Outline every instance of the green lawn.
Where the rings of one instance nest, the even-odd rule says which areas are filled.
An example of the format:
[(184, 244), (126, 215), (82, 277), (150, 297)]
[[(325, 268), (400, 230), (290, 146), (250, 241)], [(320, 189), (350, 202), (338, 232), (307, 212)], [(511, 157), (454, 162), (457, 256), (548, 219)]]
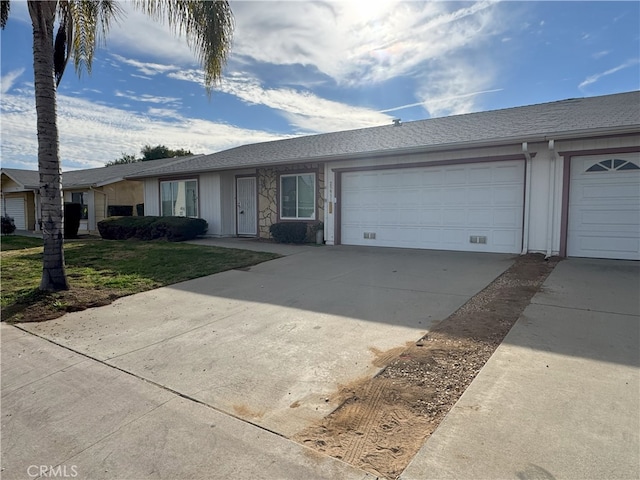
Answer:
[(74, 240), (65, 244), (65, 263), (70, 286), (70, 291), (50, 294), (43, 293), (38, 290), (42, 269), (42, 239), (10, 235), (1, 237), (1, 301), (3, 321), (33, 321), (53, 318), (67, 312), (110, 303), (116, 298), (231, 269), (251, 266), (279, 256), (269, 253), (166, 242), (114, 241), (98, 239)]

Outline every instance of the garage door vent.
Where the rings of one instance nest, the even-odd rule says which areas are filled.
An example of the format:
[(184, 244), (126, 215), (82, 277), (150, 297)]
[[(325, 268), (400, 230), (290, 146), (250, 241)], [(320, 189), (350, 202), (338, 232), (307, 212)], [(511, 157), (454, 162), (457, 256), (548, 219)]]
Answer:
[(376, 237), (376, 233), (374, 232), (364, 232), (364, 239), (375, 239)]
[(475, 244), (486, 244), (487, 242), (487, 237), (485, 236), (470, 236), (470, 243)]

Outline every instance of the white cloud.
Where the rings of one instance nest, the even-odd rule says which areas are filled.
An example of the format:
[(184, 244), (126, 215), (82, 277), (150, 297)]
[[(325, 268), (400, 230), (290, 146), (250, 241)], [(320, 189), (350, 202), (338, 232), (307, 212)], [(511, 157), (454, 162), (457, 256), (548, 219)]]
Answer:
[(259, 62), (281, 65), (301, 64), (314, 67), (335, 80), (338, 84), (357, 85), (383, 81), (412, 72), (425, 61), (439, 58), (478, 39), (492, 19), (492, 2), (478, 2), (470, 5), (445, 2), (383, 2), (351, 1), (347, 2), (242, 2), (234, 4), (237, 23), (234, 46), (234, 55), (245, 56)]
[(0, 93), (4, 95), (6, 93), (11, 89), (17, 79), (24, 73), (25, 69), (21, 68), (22, 69), (17, 69), (9, 72), (1, 77), (0, 82)]
[[(149, 114), (130, 112), (122, 109), (106, 106), (80, 98), (58, 94), (58, 120), (60, 140), (60, 156), (64, 170), (102, 166), (108, 161), (119, 158), (123, 152), (138, 152), (142, 145), (163, 144), (171, 148), (184, 148), (195, 152), (210, 153), (249, 143), (280, 139), (286, 136), (260, 131), (247, 129), (200, 119), (188, 119), (177, 114), (170, 117), (169, 111), (150, 110)], [(1, 147), (3, 166), (32, 169), (37, 169), (36, 115), (34, 105), (33, 90), (16, 90), (17, 93), (4, 95), (0, 110), (2, 117), (3, 140)]]
[(132, 91), (122, 92), (117, 89), (114, 93), (115, 96), (132, 100), (139, 102), (142, 102), (158, 104), (172, 104), (181, 103), (180, 101), (181, 99), (177, 97), (170, 97), (156, 96), (148, 94), (136, 95)]
[[(462, 99), (473, 97), (483, 94), (490, 93), (498, 92), (504, 89), (492, 89), (483, 91), (461, 94), (451, 97), (442, 97), (431, 100), (430, 104), (437, 103), (442, 105), (448, 102), (456, 102)], [(430, 101), (426, 100), (425, 101), (404, 105), (386, 109), (380, 111), (383, 113), (398, 111), (419, 106), (427, 108), (427, 104)], [(445, 106), (445, 110), (447, 109)]]
[[(313, 88), (320, 82), (334, 82), (337, 86), (355, 88), (377, 84), (403, 76), (414, 79), (416, 100), (431, 98), (433, 112), (458, 112), (476, 108), (473, 92), (492, 88), (497, 69), (477, 61), (477, 56), (492, 38), (500, 41), (511, 22), (504, 19), (498, 2), (482, 0), (474, 3), (349, 0), (340, 2), (276, 2), (233, 2), (232, 7), (236, 21), (230, 68), (248, 70), (254, 77), (261, 76), (263, 66), (297, 66), (307, 73), (290, 79), (286, 74), (278, 78), (276, 88), (243, 90), (244, 101), (260, 103), (276, 108), (298, 128), (324, 131), (328, 128), (378, 124), (380, 116), (363, 122), (336, 121), (329, 115), (319, 115), (321, 99), (306, 98), (304, 106), (316, 111), (314, 115), (297, 112), (295, 97), (301, 98), (305, 93), (281, 88), (285, 86)], [(148, 17), (128, 5), (126, 18), (112, 30), (107, 42), (127, 53), (113, 58), (137, 69), (139, 74), (150, 76), (161, 74), (184, 76), (196, 63), (184, 39), (175, 37), (167, 25), (150, 21)], [(454, 78), (455, 86), (448, 83), (453, 79), (445, 73), (462, 69), (473, 78), (465, 81)], [(434, 97), (457, 97), (469, 94), (465, 99), (449, 100), (444, 107), (434, 107)], [(135, 57), (155, 60), (145, 62), (131, 59)], [(361, 112), (350, 112), (361, 119)], [(344, 113), (339, 109), (336, 118)], [(469, 88), (463, 91), (463, 83)]]
[[(390, 123), (391, 117), (372, 109), (350, 105), (322, 98), (309, 91), (301, 91), (290, 88), (263, 88), (257, 80), (244, 73), (235, 72), (229, 75), (216, 87), (216, 91), (220, 91), (234, 96), (246, 103), (252, 105), (263, 105), (278, 111), (282, 115), (294, 126), (301, 130), (309, 132), (327, 132), (374, 126)], [(189, 81), (202, 84), (203, 80), (201, 72), (194, 70), (170, 73), (171, 78)]]
[(153, 58), (161, 62), (172, 62), (182, 65), (191, 66), (197, 64), (195, 57), (186, 43), (185, 38), (174, 35), (168, 25), (152, 20), (146, 15), (134, 9), (129, 2), (120, 2), (124, 12), (123, 18), (111, 27), (107, 40), (107, 45), (118, 47), (132, 56), (137, 55), (147, 58)]
[(175, 71), (180, 69), (179, 66), (154, 63), (150, 62), (143, 62), (133, 59), (127, 58), (117, 54), (112, 54), (110, 55), (118, 61), (134, 67), (141, 73), (148, 76), (153, 76), (159, 74)]
[(444, 68), (436, 69), (428, 74), (417, 94), (432, 118), (473, 112), (477, 110), (475, 99), (479, 93), (488, 93), (501, 90), (502, 89), (486, 89), (492, 84), (493, 79), (488, 71), (481, 74), (466, 63), (462, 62), (456, 64), (451, 64)]
[(630, 67), (638, 64), (640, 60), (636, 59), (632, 59), (620, 65), (600, 73), (595, 74), (588, 77), (582, 82), (578, 86), (578, 88), (583, 89), (589, 85), (597, 82), (603, 77), (613, 74), (619, 71)]

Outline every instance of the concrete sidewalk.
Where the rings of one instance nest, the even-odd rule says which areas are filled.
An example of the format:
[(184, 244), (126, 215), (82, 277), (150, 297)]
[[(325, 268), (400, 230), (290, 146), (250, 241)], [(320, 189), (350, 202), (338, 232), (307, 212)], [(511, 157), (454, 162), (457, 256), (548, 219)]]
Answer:
[(500, 346), (458, 402), (401, 476), (402, 480), (446, 479), (529, 479), (534, 480), (569, 479), (640, 479), (640, 373), (640, 265), (636, 262), (579, 259), (568, 259), (558, 265)]
[(179, 479), (360, 479), (373, 478), (366, 473), (333, 458), (324, 456), (291, 441), (119, 370), (36, 337), (7, 324), (1, 324), (2, 349), (2, 428), (1, 477), (8, 480), (33, 478), (124, 479), (156, 478)]

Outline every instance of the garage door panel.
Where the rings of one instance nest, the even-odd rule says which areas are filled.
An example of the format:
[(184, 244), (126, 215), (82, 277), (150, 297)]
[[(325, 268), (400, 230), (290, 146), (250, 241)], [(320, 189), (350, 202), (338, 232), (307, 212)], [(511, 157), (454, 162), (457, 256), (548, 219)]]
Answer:
[(493, 240), (494, 244), (498, 246), (503, 248), (507, 248), (511, 245), (513, 245), (518, 239), (515, 231), (509, 230), (495, 230), (491, 233), (493, 233)]
[(442, 224), (442, 212), (440, 209), (430, 208), (423, 208), (420, 213), (419, 220), (419, 224), (424, 225), (431, 225), (438, 226)]
[(444, 174), (443, 170), (434, 168), (430, 171), (422, 171), (413, 176), (421, 178), (421, 184), (424, 186), (436, 187), (439, 191), (444, 184)]
[(469, 173), (475, 184), (479, 184), (483, 185), (492, 184), (494, 180), (493, 179), (492, 169), (486, 166), (476, 167), (469, 167)]
[(422, 205), (433, 205), (440, 206), (443, 202), (442, 190), (439, 188), (427, 188), (422, 191)]
[(637, 210), (631, 209), (606, 209), (601, 207), (597, 209), (583, 210), (575, 215), (576, 224), (574, 224), (576, 228), (584, 231), (588, 231), (600, 228), (605, 231), (610, 231), (612, 225), (619, 229), (635, 232), (640, 225), (640, 216)]
[(640, 188), (638, 185), (618, 183), (611, 183), (607, 184), (587, 186), (582, 188), (580, 199), (581, 198), (586, 201), (599, 202), (603, 200), (613, 200), (617, 202), (623, 199), (636, 199), (640, 200)]
[(470, 204), (491, 204), (492, 196), (492, 189), (485, 187), (478, 188), (468, 188), (468, 200)]
[[(618, 170), (614, 169), (631, 161), (640, 166), (640, 153), (629, 153), (628, 154), (604, 155), (579, 157), (572, 159), (569, 195), (569, 212), (567, 238), (567, 255), (572, 256), (640, 260), (640, 170)], [(606, 159), (616, 159), (624, 161), (611, 162), (609, 167), (593, 171), (587, 171), (593, 166)]]
[(462, 187), (452, 187), (447, 189), (442, 192), (442, 204), (447, 205), (468, 205), (467, 194), (467, 189)]
[(591, 254), (588, 256), (600, 258), (623, 259), (635, 255), (638, 251), (640, 247), (640, 242), (638, 238), (624, 237), (612, 237), (608, 235), (605, 237), (591, 234), (587, 236), (582, 236), (579, 240), (579, 247), (581, 251)]
[(508, 227), (513, 225), (517, 223), (521, 218), (521, 214), (520, 210), (513, 208), (497, 208), (492, 211), (493, 215), (493, 221), (490, 225), (494, 227)]
[(493, 212), (489, 209), (473, 209), (467, 212), (467, 217), (466, 224), (470, 226), (477, 227), (490, 227), (493, 222)]
[(522, 181), (522, 166), (515, 164), (506, 164), (504, 165), (498, 166), (492, 169), (493, 177), (493, 183), (516, 183)]
[[(418, 168), (401, 170), (345, 173), (342, 178), (342, 207), (341, 242), (347, 244), (489, 252), (517, 253), (521, 249), (524, 175), (524, 161), (514, 161)], [(417, 189), (414, 182), (408, 185), (409, 180), (419, 179), (422, 187)], [(385, 185), (372, 190), (371, 185)], [(501, 181), (497, 186), (494, 182), (496, 178)], [(376, 174), (380, 180), (372, 179)]]
[(467, 169), (463, 168), (450, 168), (445, 171), (445, 185), (452, 185), (467, 184)]
[(522, 204), (522, 188), (518, 186), (495, 186), (492, 191), (494, 204), (499, 205), (507, 205)]

